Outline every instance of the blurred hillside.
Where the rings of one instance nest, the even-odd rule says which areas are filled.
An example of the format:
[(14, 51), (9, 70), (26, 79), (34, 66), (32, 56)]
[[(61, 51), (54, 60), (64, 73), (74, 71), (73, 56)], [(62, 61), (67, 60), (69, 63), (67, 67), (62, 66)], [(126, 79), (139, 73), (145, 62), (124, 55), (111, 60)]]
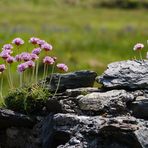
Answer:
[[(138, 53), (134, 53), (132, 49), (134, 44), (138, 42), (141, 42), (145, 44), (148, 37), (148, 23), (147, 6), (148, 0), (12, 0), (14, 1), (6, 0), (0, 0), (0, 42), (1, 46), (6, 43), (10, 42), (14, 38), (18, 36), (23, 38), (27, 43), (30, 36), (36, 36), (46, 40), (54, 46), (54, 51), (50, 54), (59, 56), (59, 61), (62, 62), (69, 63), (70, 71), (82, 69), (90, 69), (95, 70), (99, 73), (102, 73), (108, 63), (118, 60), (132, 59)], [(32, 50), (33, 47), (28, 47), (28, 46), (21, 50)], [(146, 49), (144, 49), (143, 55), (145, 58)], [(13, 71), (16, 71), (15, 67)], [(132, 9), (125, 9), (130, 8)]]

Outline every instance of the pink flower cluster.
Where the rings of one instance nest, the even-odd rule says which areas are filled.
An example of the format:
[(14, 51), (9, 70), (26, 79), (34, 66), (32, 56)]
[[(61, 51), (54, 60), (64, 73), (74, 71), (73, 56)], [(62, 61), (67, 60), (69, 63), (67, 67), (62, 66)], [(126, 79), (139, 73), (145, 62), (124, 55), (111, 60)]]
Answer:
[[(3, 45), (2, 50), (1, 54), (0, 52), (0, 57), (4, 60), (9, 64), (12, 64), (14, 62), (20, 62), (18, 66), (17, 67), (17, 71), (20, 73), (25, 71), (26, 69), (35, 67), (35, 61), (39, 59), (39, 55), (42, 51), (43, 50), (47, 52), (52, 50), (53, 49), (52, 45), (51, 45), (45, 41), (35, 37), (31, 37), (28, 42), (36, 46), (35, 47), (31, 52), (32, 53), (27, 52), (23, 52), (14, 56), (12, 56), (13, 52), (12, 48), (13, 49), (15, 50), (12, 44), (17, 45), (17, 47), (24, 44), (24, 40), (18, 37), (14, 39), (13, 39), (11, 44), (7, 44)], [(56, 62), (57, 58), (55, 57), (45, 56), (43, 59), (43, 63), (48, 65), (52, 65)], [(57, 64), (57, 68), (63, 71), (68, 71), (68, 67), (64, 64)], [(4, 64), (1, 64), (0, 67), (0, 72), (3, 72), (6, 68)], [(18, 50), (18, 49), (19, 48), (15, 49)]]
[(22, 72), (24, 72), (27, 68), (31, 68), (35, 67), (35, 63), (32, 61), (27, 61), (27, 62), (19, 64), (17, 67), (17, 71), (21, 73)]

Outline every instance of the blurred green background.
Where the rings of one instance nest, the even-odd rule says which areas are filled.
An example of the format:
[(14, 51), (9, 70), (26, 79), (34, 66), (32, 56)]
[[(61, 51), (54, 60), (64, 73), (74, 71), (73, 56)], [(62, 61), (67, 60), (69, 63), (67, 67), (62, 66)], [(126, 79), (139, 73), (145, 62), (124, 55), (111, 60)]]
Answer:
[[(134, 58), (134, 55), (138, 57), (138, 53), (134, 52), (133, 49), (134, 44), (138, 42), (144, 43), (146, 47), (143, 51), (143, 55), (144, 59), (148, 48), (146, 44), (148, 37), (148, 0), (0, 0), (0, 44), (1, 48), (5, 44), (11, 42), (16, 37), (21, 37), (27, 42), (30, 37), (34, 36), (45, 40), (53, 45), (54, 49), (50, 54), (58, 57), (58, 61), (66, 63), (69, 67), (69, 71), (74, 71), (84, 69), (93, 70), (100, 74), (105, 70), (108, 63), (120, 60), (125, 60)], [(26, 50), (32, 50), (33, 46), (26, 45), (21, 48), (20, 52)], [(12, 74), (15, 78), (18, 76), (15, 64)], [(7, 88), (7, 83), (4, 87)]]

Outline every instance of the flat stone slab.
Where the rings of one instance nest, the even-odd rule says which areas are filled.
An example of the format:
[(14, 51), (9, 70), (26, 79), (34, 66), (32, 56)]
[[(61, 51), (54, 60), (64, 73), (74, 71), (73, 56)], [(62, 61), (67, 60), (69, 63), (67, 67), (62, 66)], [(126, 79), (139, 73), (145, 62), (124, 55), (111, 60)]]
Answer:
[(116, 114), (121, 114), (126, 112), (127, 110), (127, 108), (126, 103), (133, 100), (134, 99), (134, 95), (125, 91), (126, 90), (110, 90), (112, 91), (102, 92), (97, 92), (91, 93), (87, 95), (78, 97), (79, 99), (78, 103), (81, 110), (88, 111), (93, 111), (105, 113)]
[(129, 60), (127, 61), (115, 62), (110, 64), (107, 66), (107, 70), (100, 76), (96, 78), (96, 80), (97, 82), (102, 84), (104, 88), (113, 88), (136, 89), (148, 89), (148, 60), (141, 61), (135, 60)]
[(46, 82), (48, 89), (49, 87), (51, 91), (55, 91), (56, 90), (59, 78), (60, 76), (61, 78), (58, 90), (61, 91), (65, 91), (67, 89), (71, 89), (85, 87), (92, 87), (94, 85), (95, 79), (97, 75), (97, 73), (93, 71), (83, 70), (80, 71), (72, 72), (71, 73), (59, 74), (53, 74), (52, 77), (51, 84), (49, 84), (51, 75), (48, 75), (50, 76), (46, 78)]

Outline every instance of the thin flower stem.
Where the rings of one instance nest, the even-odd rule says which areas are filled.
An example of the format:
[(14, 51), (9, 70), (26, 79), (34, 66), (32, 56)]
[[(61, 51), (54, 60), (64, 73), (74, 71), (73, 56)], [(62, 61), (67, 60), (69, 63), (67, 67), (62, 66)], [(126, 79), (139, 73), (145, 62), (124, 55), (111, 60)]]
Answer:
[(51, 82), (52, 79), (55, 66), (55, 62), (52, 67), (52, 69), (50, 79), (49, 84), (50, 86)]
[(142, 54), (140, 49), (139, 52), (140, 58), (142, 61)]
[(56, 90), (52, 98), (54, 98), (57, 93), (57, 92), (59, 88), (61, 78), (61, 74), (59, 77), (59, 78)]
[(37, 83), (38, 77), (38, 72), (39, 62), (37, 60), (36, 69), (36, 78), (35, 76), (36, 80), (36, 84)]
[(0, 91), (1, 99), (3, 99), (3, 88), (2, 90), (3, 86), (3, 72), (1, 78), (1, 82)]
[(45, 79), (47, 77), (48, 73), (49, 66), (47, 64), (46, 68)]
[[(9, 77), (9, 70), (7, 74), (6, 74), (9, 86), (11, 89), (11, 85)], [(7, 65), (6, 60), (5, 62), (6, 67)]]
[(46, 68), (46, 64), (44, 64), (44, 69), (43, 76), (43, 80), (45, 78), (45, 74)]
[(20, 73), (20, 87), (22, 87), (23, 79), (23, 73)]
[(35, 81), (34, 80), (34, 77), (35, 69), (33, 66), (32, 71), (31, 82)]
[(9, 77), (11, 88), (13, 88), (13, 82), (11, 74), (11, 66), (12, 65), (8, 64), (8, 71)]

